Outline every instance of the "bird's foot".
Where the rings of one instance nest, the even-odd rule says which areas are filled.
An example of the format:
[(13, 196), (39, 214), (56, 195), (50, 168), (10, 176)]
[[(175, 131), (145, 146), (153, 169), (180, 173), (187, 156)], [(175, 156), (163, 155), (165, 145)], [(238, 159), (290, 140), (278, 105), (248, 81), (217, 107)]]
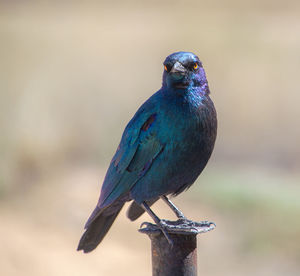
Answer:
[(158, 226), (166, 238), (171, 247), (173, 247), (174, 243), (172, 239), (171, 239), (169, 234), (168, 233), (168, 227), (167, 223), (163, 220), (160, 220), (160, 222)]
[(207, 221), (196, 222), (188, 219), (184, 217), (185, 218), (180, 218), (176, 221), (172, 222), (170, 220), (170, 224), (169, 226), (172, 230), (172, 231), (181, 233), (184, 232), (189, 233), (187, 232), (194, 233), (200, 233), (207, 232), (213, 230), (216, 226), (217, 225), (213, 222)]
[[(159, 230), (163, 233), (167, 240), (170, 246), (173, 247), (174, 243), (170, 236), (168, 232), (169, 229), (168, 228), (169, 225), (167, 224), (165, 220), (160, 220), (158, 224), (154, 224), (147, 222), (143, 222), (140, 227), (140, 230), (138, 231), (142, 232), (147, 229), (148, 230), (156, 232), (158, 230)], [(145, 226), (147, 227), (144, 227)]]
[(152, 230), (156, 229), (155, 225), (153, 223), (147, 222), (143, 222), (140, 226), (140, 230), (147, 229), (145, 228), (149, 229), (153, 229)]
[(160, 220), (160, 225), (154, 224), (147, 222), (142, 223), (139, 231), (143, 233), (153, 233), (157, 232), (161, 230), (166, 237), (165, 233), (178, 234), (195, 234), (204, 233), (213, 230), (216, 226), (214, 222), (206, 221), (196, 222), (189, 220), (185, 218), (181, 218), (176, 221), (162, 220)]

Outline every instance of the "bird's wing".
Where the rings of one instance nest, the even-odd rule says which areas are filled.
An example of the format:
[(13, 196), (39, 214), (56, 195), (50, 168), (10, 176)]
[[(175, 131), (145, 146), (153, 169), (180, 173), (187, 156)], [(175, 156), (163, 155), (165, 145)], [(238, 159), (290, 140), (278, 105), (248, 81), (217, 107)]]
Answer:
[(112, 160), (104, 181), (99, 201), (97, 206), (102, 209), (111, 204), (120, 197), (126, 194), (131, 188), (149, 169), (153, 161), (163, 150), (163, 145), (157, 137), (157, 125), (156, 123), (157, 115), (154, 111), (150, 112), (148, 107), (146, 112), (143, 105), (127, 126), (124, 132), (119, 146)]

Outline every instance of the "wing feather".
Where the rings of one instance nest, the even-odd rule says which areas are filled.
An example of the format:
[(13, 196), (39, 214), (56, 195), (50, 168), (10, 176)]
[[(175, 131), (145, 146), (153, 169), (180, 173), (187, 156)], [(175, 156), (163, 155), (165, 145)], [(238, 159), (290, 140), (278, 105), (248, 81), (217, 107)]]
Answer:
[(116, 200), (129, 192), (129, 191), (140, 178), (143, 177), (150, 168), (153, 161), (163, 150), (163, 146), (156, 134), (156, 114), (153, 112), (149, 112), (149, 107), (147, 108), (148, 112), (142, 106), (127, 126), (124, 132), (119, 146), (111, 162), (103, 184), (99, 201), (97, 206), (101, 209), (111, 204)]

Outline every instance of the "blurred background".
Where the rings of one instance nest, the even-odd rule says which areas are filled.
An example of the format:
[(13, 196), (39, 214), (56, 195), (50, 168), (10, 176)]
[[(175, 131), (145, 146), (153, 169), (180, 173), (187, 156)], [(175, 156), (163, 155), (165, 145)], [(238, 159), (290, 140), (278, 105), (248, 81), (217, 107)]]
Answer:
[[(151, 219), (145, 215), (134, 224), (127, 220), (124, 209), (101, 245), (93, 253), (86, 255), (75, 251), (85, 222), (97, 201), (104, 175), (126, 124), (141, 104), (161, 86), (162, 63), (166, 56), (175, 51), (191, 51), (199, 55), (205, 67), (213, 99), (218, 112), (219, 126), (216, 147), (208, 166), (191, 189), (174, 200), (189, 218), (198, 221), (207, 219), (216, 222), (217, 229), (198, 238), (198, 267), (202, 274), (218, 276), (231, 275), (299, 275), (300, 271), (300, 106), (300, 2), (276, 0), (230, 1), (133, 1), (0, 1), (0, 181), (0, 259), (1, 275), (151, 275), (150, 240), (137, 232), (140, 222)], [(160, 217), (175, 219), (164, 204), (156, 204), (154, 209)]]

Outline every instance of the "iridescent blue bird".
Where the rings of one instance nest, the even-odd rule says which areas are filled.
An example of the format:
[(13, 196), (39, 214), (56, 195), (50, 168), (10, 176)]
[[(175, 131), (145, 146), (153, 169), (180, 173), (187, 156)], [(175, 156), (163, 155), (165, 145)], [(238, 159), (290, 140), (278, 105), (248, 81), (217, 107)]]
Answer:
[(209, 96), (210, 93), (204, 69), (201, 62), (197, 56), (190, 52), (177, 52), (168, 56), (165, 60), (162, 86), (160, 90), (153, 95), (141, 106), (125, 128), (119, 145), (106, 174), (98, 203), (85, 225), (85, 231), (79, 243), (78, 250), (82, 250), (86, 253), (95, 249), (107, 233), (126, 201), (133, 200), (127, 214), (131, 220), (135, 220), (145, 211), (149, 214), (171, 243), (172, 242), (164, 228), (164, 223), (151, 211), (150, 206), (160, 198), (169, 205), (179, 218), (185, 218), (182, 214), (167, 197), (167, 195), (177, 195), (191, 186), (205, 167), (210, 157), (214, 147), (217, 131), (217, 121), (216, 112), (212, 101)]

